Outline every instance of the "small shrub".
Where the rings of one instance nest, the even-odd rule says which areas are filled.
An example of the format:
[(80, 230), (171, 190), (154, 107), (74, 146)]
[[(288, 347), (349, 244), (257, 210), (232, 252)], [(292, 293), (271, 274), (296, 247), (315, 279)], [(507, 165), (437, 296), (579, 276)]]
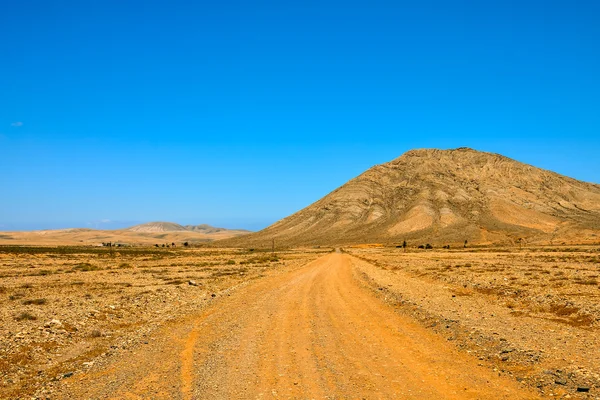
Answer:
[(82, 263), (77, 265), (72, 268), (73, 271), (80, 271), (84, 272), (101, 270), (101, 268), (97, 266), (87, 263)]
[(227, 265), (234, 265), (236, 264), (235, 260), (230, 259), (230, 260), (227, 261)]
[(598, 282), (594, 279), (576, 279), (575, 278), (574, 283), (582, 285), (596, 285), (597, 283)]
[(22, 303), (25, 305), (43, 305), (47, 303), (47, 299), (43, 298), (38, 298), (40, 299), (32, 299), (24, 300)]
[(14, 318), (18, 321), (27, 320), (37, 320), (37, 317), (34, 315), (27, 312), (23, 312)]
[(128, 269), (133, 268), (130, 264), (126, 263), (121, 263), (119, 266), (120, 269)]
[(93, 338), (98, 338), (103, 336), (101, 331), (99, 330), (93, 330), (90, 335)]
[(9, 300), (17, 300), (22, 298), (26, 296), (25, 295), (24, 293), (17, 292), (19, 293), (15, 293), (9, 296)]
[(275, 262), (280, 261), (278, 257), (274, 255), (269, 255), (271, 256), (266, 256), (249, 258), (249, 259), (241, 261), (240, 264), (263, 264), (269, 262)]
[(172, 279), (169, 281), (165, 282), (165, 284), (172, 285), (177, 285), (185, 283), (186, 281), (179, 279)]

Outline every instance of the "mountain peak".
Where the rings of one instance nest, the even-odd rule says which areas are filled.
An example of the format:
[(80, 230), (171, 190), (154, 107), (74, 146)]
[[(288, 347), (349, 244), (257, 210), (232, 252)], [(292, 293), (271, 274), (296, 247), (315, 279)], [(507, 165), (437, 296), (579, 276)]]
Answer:
[(239, 239), (254, 244), (274, 238), (280, 242), (296, 245), (379, 242), (388, 243), (409, 240), (449, 244), (459, 244), (467, 240), (472, 243), (510, 243), (522, 238), (541, 241), (580, 239), (600, 233), (600, 186), (583, 182), (525, 164), (497, 154), (463, 147), (449, 150), (427, 149), (412, 150), (389, 162), (375, 166), (311, 205), (263, 230)]

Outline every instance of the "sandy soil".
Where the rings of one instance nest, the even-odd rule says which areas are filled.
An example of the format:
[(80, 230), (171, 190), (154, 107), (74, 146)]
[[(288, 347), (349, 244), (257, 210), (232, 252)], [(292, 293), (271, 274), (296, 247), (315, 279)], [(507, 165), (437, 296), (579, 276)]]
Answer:
[(300, 267), (322, 254), (324, 250), (308, 250), (280, 252), (276, 255), (245, 250), (179, 249), (121, 249), (111, 253), (105, 248), (59, 247), (0, 247), (0, 398), (56, 398), (53, 390), (91, 368), (108, 365), (137, 346), (154, 342), (150, 338), (157, 330), (206, 308), (240, 287), (267, 276)]
[[(326, 249), (303, 249), (272, 254), (230, 249), (158, 250), (129, 249), (112, 258), (98, 250), (32, 249), (28, 252), (0, 251), (2, 300), (0, 305), (3, 321), (0, 360), (3, 381), (0, 398), (98, 399), (371, 398), (460, 399), (557, 398), (592, 399), (598, 398), (600, 347), (597, 274), (600, 253), (594, 247), (496, 250), (405, 252), (401, 249), (366, 247), (333, 251)], [(31, 313), (36, 319), (19, 318), (24, 313)]]
[(475, 249), (471, 251), (421, 251), (404, 253), (402, 249), (378, 248), (361, 248), (347, 249), (355, 258), (354, 265), (359, 276), (387, 303), (396, 307), (398, 311), (419, 321), (461, 350), (477, 357), (481, 364), (505, 375), (511, 376), (525, 386), (534, 388), (542, 395), (554, 398), (599, 398), (600, 376), (600, 315), (598, 275), (600, 271), (600, 249), (588, 246), (570, 248), (558, 247), (523, 249)]
[(378, 300), (354, 278), (351, 257), (341, 254), (331, 254), (322, 257), (298, 270), (264, 279), (235, 293), (196, 316), (168, 326), (158, 334), (152, 345), (137, 349), (108, 368), (79, 375), (58, 393), (58, 398), (161, 398), (201, 399), (262, 398), (370, 398), (491, 399), (536, 398), (536, 396), (513, 381), (477, 364), (477, 360), (456, 350), (444, 340)]

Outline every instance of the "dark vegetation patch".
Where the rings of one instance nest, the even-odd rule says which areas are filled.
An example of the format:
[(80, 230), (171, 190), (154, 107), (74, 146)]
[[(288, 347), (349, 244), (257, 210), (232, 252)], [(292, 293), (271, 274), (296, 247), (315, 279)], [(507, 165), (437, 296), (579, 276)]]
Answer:
[(15, 316), (15, 320), (19, 321), (28, 320), (37, 320), (37, 317), (34, 315), (28, 312), (23, 312)]
[(271, 262), (276, 262), (280, 260), (276, 255), (264, 255), (266, 256), (254, 257), (250, 258), (246, 260), (240, 261), (240, 264), (263, 264)]
[(78, 271), (85, 272), (102, 270), (102, 268), (95, 265), (93, 265), (89, 263), (82, 263), (76, 265), (72, 267), (72, 271)]
[(37, 299), (28, 299), (23, 301), (22, 303), (25, 305), (43, 305), (47, 303), (47, 299), (43, 298), (39, 298)]

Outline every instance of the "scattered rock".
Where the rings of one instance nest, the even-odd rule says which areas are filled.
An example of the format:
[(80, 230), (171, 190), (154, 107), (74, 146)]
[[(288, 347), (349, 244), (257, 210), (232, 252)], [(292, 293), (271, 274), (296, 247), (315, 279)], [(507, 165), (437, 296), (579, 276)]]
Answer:
[(191, 286), (198, 286), (198, 283), (197, 282), (193, 280), (189, 280), (188, 283)]
[(45, 327), (48, 328), (62, 328), (63, 326), (60, 320), (54, 319), (51, 320), (51, 321), (45, 324)]
[(588, 392), (590, 391), (590, 387), (586, 386), (578, 386), (577, 388), (577, 392)]

